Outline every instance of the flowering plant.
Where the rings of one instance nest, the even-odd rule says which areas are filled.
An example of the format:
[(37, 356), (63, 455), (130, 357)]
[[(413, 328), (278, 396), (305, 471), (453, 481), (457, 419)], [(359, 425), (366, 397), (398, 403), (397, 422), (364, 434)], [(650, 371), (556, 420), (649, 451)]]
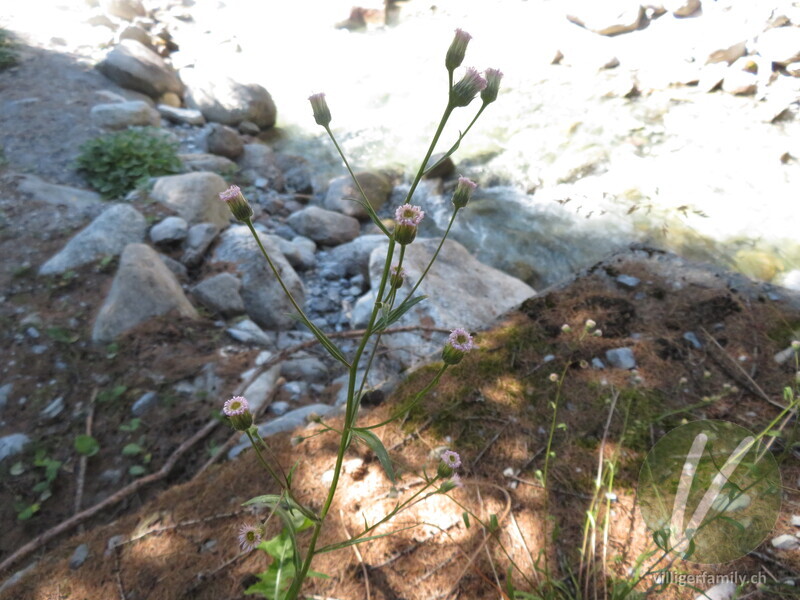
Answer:
[[(309, 570), (315, 554), (339, 549), (378, 537), (372, 534), (377, 527), (389, 520), (404, 508), (432, 494), (444, 493), (462, 484), (455, 470), (462, 466), (459, 454), (449, 450), (443, 453), (435, 477), (423, 472), (424, 487), (408, 501), (400, 502), (382, 519), (375, 523), (365, 524), (364, 529), (341, 543), (318, 548), (317, 544), (337, 490), (346, 450), (356, 440), (362, 442), (375, 453), (388, 478), (394, 483), (396, 477), (389, 454), (374, 430), (402, 417), (434, 387), (447, 369), (459, 363), (475, 345), (472, 336), (463, 328), (453, 329), (442, 351), (442, 366), (427, 385), (409, 402), (384, 422), (366, 427), (358, 427), (358, 414), (365, 381), (385, 330), (426, 297), (413, 295), (436, 260), (459, 211), (467, 206), (477, 184), (464, 177), (460, 177), (452, 199), (453, 211), (448, 226), (434, 254), (407, 296), (398, 303), (397, 293), (406, 279), (403, 264), (406, 247), (413, 242), (425, 214), (421, 207), (411, 204), (412, 197), (423, 176), (455, 152), (463, 138), (486, 107), (496, 99), (502, 74), (498, 69), (487, 69), (484, 77), (473, 68), (468, 68), (460, 80), (454, 84), (453, 75), (463, 60), (471, 37), (459, 29), (446, 55), (445, 65), (448, 73), (448, 100), (441, 120), (402, 205), (396, 209), (393, 230), (383, 223), (374, 210), (330, 128), (332, 117), (324, 94), (314, 94), (309, 98), (316, 123), (324, 128), (341, 157), (361, 196), (358, 200), (372, 221), (388, 239), (388, 249), (375, 301), (364, 333), (353, 356), (349, 357), (309, 319), (291, 294), (256, 232), (252, 223), (253, 211), (237, 186), (233, 186), (220, 195), (235, 217), (249, 228), (271, 270), (297, 312), (298, 318), (313, 334), (321, 345), (348, 370), (347, 398), (343, 423), (338, 430), (319, 421), (323, 430), (338, 433), (340, 440), (331, 483), (321, 509), (317, 511), (303, 505), (293, 494), (291, 477), (264, 456), (270, 450), (255, 428), (245, 397), (234, 397), (226, 402), (223, 412), (233, 427), (247, 435), (261, 464), (281, 490), (279, 495), (258, 496), (245, 503), (265, 505), (270, 509), (269, 521), (276, 514), (283, 525), (279, 537), (262, 542), (266, 523), (243, 524), (239, 533), (240, 546), (247, 551), (259, 547), (274, 557), (269, 569), (259, 575), (260, 581), (249, 589), (247, 593), (260, 593), (269, 598), (295, 600), (307, 576), (319, 574)], [(446, 123), (454, 110), (468, 106), (480, 93), (481, 105), (470, 124), (435, 164), (428, 166)], [(311, 538), (304, 550), (300, 548), (296, 533), (311, 528)]]

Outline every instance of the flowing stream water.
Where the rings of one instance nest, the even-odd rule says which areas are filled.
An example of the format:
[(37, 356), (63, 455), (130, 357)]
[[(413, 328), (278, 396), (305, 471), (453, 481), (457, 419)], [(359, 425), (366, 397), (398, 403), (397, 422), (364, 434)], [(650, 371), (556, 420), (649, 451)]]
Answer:
[[(542, 0), (471, 0), (432, 2), (413, 0), (400, 4), (399, 23), (356, 33), (332, 27), (349, 14), (350, 2), (228, 0), (198, 3), (192, 7), (193, 33), (181, 33), (182, 55), (213, 64), (266, 86), (279, 109), (280, 148), (309, 158), (324, 178), (345, 173), (313, 118), (306, 96), (324, 90), (331, 107), (334, 131), (356, 168), (390, 168), (408, 178), (418, 166), (446, 102), (444, 56), (456, 26), (473, 34), (464, 65), (500, 68), (505, 74), (499, 99), (484, 114), (454, 156), (459, 173), (476, 179), (482, 185), (452, 234), (480, 258), (541, 288), (633, 241), (642, 241), (737, 269), (755, 277), (800, 286), (797, 185), (800, 180), (800, 125), (792, 116), (770, 123), (777, 102), (796, 108), (800, 79), (784, 75), (754, 96), (739, 96), (675, 83), (693, 78), (709, 52), (761, 33), (777, 2), (754, 3), (745, 11), (731, 2), (706, 2), (702, 16), (680, 20), (667, 13), (644, 29), (609, 38), (582, 29), (565, 18), (563, 2)], [(447, 224), (449, 199), (429, 186), (421, 188), (417, 199), (440, 228)], [(479, 107), (459, 109), (445, 131), (439, 150), (449, 147)], [(639, 92), (628, 95), (635, 80)], [(558, 51), (565, 57), (552, 65)]]

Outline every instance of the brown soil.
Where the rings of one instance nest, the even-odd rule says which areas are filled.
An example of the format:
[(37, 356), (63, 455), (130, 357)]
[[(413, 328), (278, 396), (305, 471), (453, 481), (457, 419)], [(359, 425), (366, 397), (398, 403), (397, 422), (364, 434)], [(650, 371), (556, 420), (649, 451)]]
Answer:
[[(794, 365), (778, 365), (771, 357), (788, 345), (800, 315), (781, 303), (737, 293), (722, 286), (685, 285), (677, 291), (651, 262), (618, 260), (614, 268), (643, 280), (638, 290), (623, 290), (601, 269), (528, 302), (497, 327), (478, 336), (480, 350), (451, 371), (402, 425), (393, 424), (378, 431), (402, 475), (397, 487), (401, 499), (419, 490), (418, 472), (435, 469), (435, 449), (451, 446), (462, 454), (465, 486), (446, 496), (436, 495), (406, 511), (378, 532), (403, 531), (381, 539), (319, 556), (312, 567), (330, 578), (309, 580), (304, 590), (313, 598), (501, 598), (510, 557), (523, 569), (512, 580), (522, 590), (543, 577), (545, 567), (569, 588), (578, 569), (584, 513), (592, 493), (599, 449), (619, 462), (606, 561), (598, 544), (592, 575), (581, 579), (590, 591), (630, 578), (628, 570), (651, 543), (636, 506), (635, 485), (643, 455), (663, 433), (685, 421), (703, 418), (728, 420), (759, 432), (779, 411), (761, 395), (777, 401), (794, 377)], [(275, 491), (250, 453), (191, 478), (206, 453), (198, 447), (170, 481), (131, 498), (121, 507), (88, 523), (84, 532), (60, 539), (37, 552), (38, 566), (0, 598), (123, 598), (132, 599), (239, 598), (267, 563), (264, 553), (238, 553), (236, 527), (255, 516), (241, 504), (252, 496)], [(75, 401), (98, 386), (86, 372), (102, 372), (134, 389), (145, 373), (155, 371), (171, 383), (185, 377), (207, 362), (215, 361), (231, 386), (251, 358), (246, 352), (225, 363), (215, 351), (215, 331), (206, 322), (193, 325), (164, 321), (142, 328), (121, 341), (116, 359), (105, 359), (98, 350), (63, 347)], [(365, 518), (373, 523), (396, 503), (391, 484), (369, 450), (356, 446), (346, 455), (345, 472), (319, 544), (334, 543), (360, 530)], [(306, 505), (319, 510), (325, 494), (325, 473), (334, 466), (336, 437), (325, 433), (293, 447), (287, 434), (269, 440), (284, 470), (296, 464), (295, 493)], [(219, 398), (164, 407), (145, 429), (153, 450), (153, 468), (206, 419)], [(71, 514), (72, 477), (58, 478), (56, 496), (29, 522), (17, 524), (4, 496), (3, 557), (29, 537)], [(675, 567), (687, 572), (766, 574), (769, 583), (800, 571), (797, 553), (774, 551), (767, 541), (756, 555), (712, 569), (678, 561)], [(96, 425), (103, 452), (89, 461), (92, 474), (119, 459), (119, 446), (129, 440), (117, 430), (125, 412), (111, 404), (97, 407)], [(789, 516), (798, 510), (800, 466), (791, 451), (781, 467), (785, 490), (783, 512), (772, 536), (790, 532)], [(363, 412), (362, 423), (377, 423), (429, 381), (436, 364), (416, 371), (382, 406)], [(542, 469), (556, 388), (548, 375), (565, 372), (557, 421), (566, 425), (555, 433), (548, 493), (538, 485), (535, 472)], [(581, 368), (581, 362), (623, 345), (635, 348), (640, 383), (628, 371)], [(81, 424), (72, 420), (69, 425), (48, 426), (54, 454), (74, 466), (75, 457), (65, 441)], [(102, 285), (109, 275), (85, 273), (93, 285), (58, 288), (59, 311), (80, 301), (80, 290)], [(500, 528), (491, 535), (473, 519), (468, 529), (462, 520), (463, 505), (487, 522), (496, 513)], [(81, 542), (90, 545), (90, 560), (76, 571), (68, 568), (69, 557)], [(672, 585), (659, 598), (693, 598), (697, 593)], [(4, 492), (21, 493), (32, 482), (8, 477)], [(26, 364), (32, 379), (54, 377), (46, 365)], [(582, 323), (592, 317), (604, 336), (582, 336)], [(750, 598), (780, 598), (783, 592), (750, 589)], [(610, 397), (616, 393), (619, 403), (604, 437)], [(705, 346), (698, 351), (681, 336), (694, 330)], [(104, 495), (100, 485), (87, 479), (87, 499)], [(513, 490), (504, 470), (520, 470)], [(125, 543), (109, 551), (109, 539), (120, 534)], [(570, 323), (574, 332), (562, 333), (561, 324)], [(775, 451), (788, 445), (783, 436)]]

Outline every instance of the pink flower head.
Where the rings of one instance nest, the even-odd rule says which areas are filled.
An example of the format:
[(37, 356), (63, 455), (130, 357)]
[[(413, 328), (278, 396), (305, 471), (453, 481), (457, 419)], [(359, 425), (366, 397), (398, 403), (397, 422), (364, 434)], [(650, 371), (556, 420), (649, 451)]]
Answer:
[(464, 328), (455, 328), (448, 337), (448, 344), (453, 348), (462, 352), (468, 352), (474, 348), (474, 342), (472, 336)]
[(474, 190), (476, 189), (477, 185), (476, 183), (465, 177), (459, 177), (457, 185), (453, 195), (452, 202), (454, 206), (458, 209), (464, 208), (468, 203)]
[(232, 214), (240, 221), (247, 222), (254, 214), (252, 208), (244, 197), (239, 186), (233, 185), (226, 190), (219, 194), (219, 198), (227, 204)]
[(231, 185), (229, 188), (219, 194), (219, 199), (227, 203), (228, 203), (238, 198), (241, 194), (241, 189), (235, 185)]
[(469, 67), (461, 80), (454, 85), (451, 91), (451, 101), (453, 106), (458, 107), (466, 107), (475, 97), (478, 93), (486, 88), (487, 82), (478, 72), (475, 68)]
[(450, 481), (456, 486), (454, 487), (462, 488), (464, 484), (461, 478), (457, 473), (453, 473), (453, 474), (450, 479)]
[(246, 414), (249, 410), (249, 404), (245, 397), (239, 396), (235, 396), (226, 401), (223, 408), (223, 413), (228, 417), (240, 416)]
[(459, 28), (455, 30), (455, 35), (447, 52), (445, 64), (447, 69), (452, 72), (454, 69), (461, 65), (465, 56), (467, 46), (472, 37), (470, 34)]
[(399, 225), (418, 226), (424, 217), (425, 213), (421, 209), (421, 207), (408, 204), (404, 204), (396, 209), (395, 215), (397, 224)]
[(316, 123), (324, 127), (328, 126), (331, 120), (331, 114), (324, 93), (317, 93), (308, 98), (311, 104), (314, 117)]
[(503, 74), (499, 69), (487, 68), (484, 73), (486, 78), (487, 84), (481, 93), (481, 97), (484, 104), (488, 104), (496, 100), (498, 93), (500, 84)]
[(263, 528), (259, 526), (246, 523), (241, 525), (238, 536), (239, 543), (242, 550), (248, 552), (253, 550), (261, 543), (263, 534)]
[(451, 450), (447, 450), (440, 456), (445, 465), (452, 469), (455, 469), (461, 466), (462, 462), (459, 454)]

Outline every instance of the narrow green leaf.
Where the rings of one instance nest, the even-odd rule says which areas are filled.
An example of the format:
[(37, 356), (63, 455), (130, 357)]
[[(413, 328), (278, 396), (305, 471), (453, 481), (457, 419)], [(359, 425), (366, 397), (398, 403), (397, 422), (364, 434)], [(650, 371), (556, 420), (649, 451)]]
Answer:
[(465, 511), (463, 512), (462, 513), (462, 519), (467, 529), (469, 529), (471, 525), (468, 513)]
[(425, 295), (420, 295), (409, 299), (391, 311), (388, 316), (382, 316), (376, 323), (373, 328), (373, 332), (380, 331), (388, 327), (397, 321), (413, 307), (427, 298)]
[(365, 429), (353, 428), (352, 433), (364, 442), (377, 456), (387, 476), (393, 484), (396, 483), (396, 476), (388, 453), (380, 439), (375, 434), (370, 431)]
[(410, 529), (417, 526), (417, 524), (413, 524), (393, 531), (382, 534), (360, 538), (355, 538), (320, 548), (315, 551), (315, 554), (320, 554), (338, 550), (365, 542), (393, 535), (400, 532)]

